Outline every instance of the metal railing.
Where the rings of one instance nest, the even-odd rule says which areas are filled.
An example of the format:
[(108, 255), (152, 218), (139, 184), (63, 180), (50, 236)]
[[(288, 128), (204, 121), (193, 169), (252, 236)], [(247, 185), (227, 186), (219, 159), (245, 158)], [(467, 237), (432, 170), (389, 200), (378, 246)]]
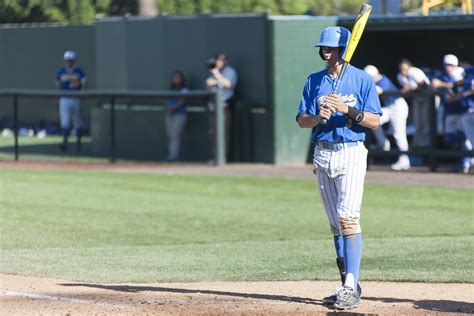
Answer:
[(116, 160), (116, 139), (115, 116), (115, 107), (117, 99), (124, 98), (136, 100), (143, 99), (164, 100), (173, 98), (200, 99), (213, 102), (215, 105), (215, 135), (216, 151), (215, 164), (219, 166), (225, 165), (226, 161), (225, 149), (224, 122), (224, 112), (223, 101), (220, 90), (209, 91), (207, 90), (197, 90), (185, 92), (180, 92), (169, 90), (156, 91), (152, 90), (95, 90), (73, 91), (43, 90), (25, 89), (0, 89), (0, 97), (12, 97), (14, 128), (14, 157), (15, 161), (19, 161), (18, 129), (18, 98), (23, 97), (52, 98), (67, 97), (76, 97), (82, 99), (107, 99), (110, 103), (110, 148), (109, 159), (113, 164)]

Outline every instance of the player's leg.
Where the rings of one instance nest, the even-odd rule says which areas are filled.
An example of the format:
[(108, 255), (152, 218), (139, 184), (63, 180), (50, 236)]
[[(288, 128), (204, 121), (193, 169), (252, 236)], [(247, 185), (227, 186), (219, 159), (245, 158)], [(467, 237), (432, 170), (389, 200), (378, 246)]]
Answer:
[(344, 252), (346, 272), (346, 276), (345, 285), (354, 289), (358, 279), (359, 269), (362, 252), (362, 241), (360, 223), (360, 210), (362, 201), (366, 166), (367, 151), (361, 142), (360, 146), (344, 149), (345, 153), (340, 153), (344, 160), (343, 174), (337, 178), (338, 181), (337, 186), (339, 191), (338, 210), (339, 222), (341, 227), (344, 240)]
[(172, 123), (170, 127), (169, 150), (169, 160), (173, 161), (178, 159), (180, 147), (180, 140), (182, 133), (186, 120), (186, 114), (176, 114), (172, 116)]
[[(318, 191), (325, 210), (327, 215), (333, 236), (336, 253), (336, 261), (341, 277), (341, 282), (343, 283), (344, 270), (343, 249), (343, 240), (339, 224), (337, 218), (337, 211), (336, 207), (337, 203), (337, 189), (335, 186), (334, 180), (329, 177), (328, 173), (330, 164), (331, 152), (324, 150), (319, 150), (315, 148), (313, 161), (314, 169), (314, 173), (317, 177)], [(323, 298), (323, 304), (333, 305), (337, 298), (335, 294)]]
[(73, 127), (76, 133), (76, 150), (79, 151), (81, 150), (82, 127), (82, 123), (80, 109), (80, 100), (75, 98), (71, 99), (71, 103), (70, 108), (71, 115)]
[(473, 146), (474, 144), (474, 108), (472, 111), (464, 114), (462, 120), (463, 129), (466, 136)]
[[(462, 118), (462, 124), (464, 132), (466, 136), (467, 140), (470, 144), (471, 151), (474, 145), (474, 109), (471, 110), (473, 111), (464, 114)], [(468, 173), (474, 159), (471, 156), (470, 160), (470, 164), (468, 168), (464, 168), (463, 171), (464, 173)]]
[[(394, 132), (394, 137), (399, 150), (404, 151), (408, 151), (409, 147), (406, 132), (406, 126), (408, 115), (408, 105), (403, 98), (397, 98), (392, 108), (393, 109), (390, 114), (391, 118), (390, 122)], [(400, 156), (397, 162), (391, 166), (393, 170), (408, 170), (410, 167), (410, 163), (408, 155), (405, 154)]]
[(380, 118), (380, 126), (374, 130), (373, 129), (373, 133), (377, 143), (377, 146), (387, 151), (390, 150), (390, 143), (386, 136), (384, 131), (382, 127), (382, 125), (388, 122), (389, 122), (391, 114), (391, 108), (389, 107), (385, 107), (381, 109), (383, 114)]
[[(316, 148), (313, 162), (315, 169), (315, 173), (318, 180), (318, 191), (329, 221), (333, 235), (334, 244), (336, 252), (336, 262), (341, 278), (341, 284), (343, 285), (345, 281), (344, 247), (344, 239), (342, 235), (341, 228), (338, 220), (337, 209), (338, 193), (335, 179), (331, 177), (327, 174), (333, 172), (329, 170), (329, 164), (332, 154), (328, 151), (317, 151)], [(337, 299), (336, 293), (323, 298), (323, 304), (331, 305), (335, 303)], [(361, 293), (360, 287), (358, 285), (358, 292)]]
[[(334, 180), (329, 177), (326, 171), (320, 168), (315, 168), (315, 173), (317, 177), (318, 183), (318, 191), (329, 221), (330, 227), (333, 234), (335, 236), (340, 236), (341, 232), (337, 216), (337, 189), (335, 185)], [(335, 243), (336, 251), (342, 246), (337, 243), (337, 238), (335, 237)]]
[[(344, 255), (344, 242), (337, 216), (337, 189), (334, 182), (322, 168), (316, 168), (315, 172), (318, 182), (318, 191), (327, 215), (333, 236), (334, 244), (336, 252), (336, 262), (341, 278), (341, 284), (344, 284), (345, 278)], [(331, 305), (335, 303), (337, 299), (336, 293), (323, 298), (322, 302), (327, 305)]]
[[(472, 150), (472, 146), (470, 141), (465, 132), (464, 125), (464, 118), (466, 114), (462, 114), (458, 114), (455, 116), (456, 118), (455, 122), (456, 126), (456, 130), (459, 137), (462, 141), (462, 145), (461, 145), (463, 150), (470, 151)], [(461, 171), (464, 173), (469, 173), (469, 172), (471, 165), (471, 157), (463, 157), (461, 160)]]
[(70, 119), (71, 121), (70, 112), (70, 103), (68, 99), (68, 98), (61, 97), (59, 101), (59, 105), (60, 125), (63, 138), (62, 144), (60, 144), (60, 148), (63, 152), (67, 149), (68, 139), (70, 132)]
[(337, 206), (340, 225), (344, 241), (344, 255), (346, 276), (343, 288), (338, 291), (338, 299), (335, 304), (336, 308), (341, 309), (352, 308), (360, 305), (360, 294), (357, 293), (360, 265), (362, 254), (362, 237), (360, 225), (360, 211), (362, 200), (365, 176), (367, 164), (367, 150), (361, 142), (358, 146), (345, 149), (340, 152), (336, 158), (340, 161), (341, 167), (341, 172), (337, 179), (336, 185), (339, 192), (338, 206)]

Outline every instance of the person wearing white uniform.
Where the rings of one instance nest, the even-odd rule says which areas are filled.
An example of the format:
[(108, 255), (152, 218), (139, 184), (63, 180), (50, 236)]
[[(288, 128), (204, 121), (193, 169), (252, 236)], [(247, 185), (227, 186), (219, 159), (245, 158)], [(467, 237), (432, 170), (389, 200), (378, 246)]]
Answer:
[(319, 54), (326, 64), (327, 68), (308, 76), (300, 100), (296, 120), (300, 128), (312, 128), (312, 141), (315, 146), (313, 161), (314, 170), (318, 183), (318, 190), (328, 218), (333, 237), (336, 254), (336, 262), (340, 272), (342, 287), (338, 288), (335, 294), (324, 298), (322, 303), (333, 305), (335, 309), (351, 309), (359, 306), (361, 302), (361, 288), (358, 282), (362, 252), (362, 232), (360, 224), (360, 217), (367, 164), (367, 150), (364, 145), (367, 128), (379, 128), (381, 111), (380, 101), (372, 78), (362, 70), (350, 65), (346, 66), (346, 75), (340, 83), (340, 89), (335, 93), (333, 89), (343, 68), (343, 58), (351, 35), (350, 31), (342, 27), (329, 27), (324, 29), (316, 46), (319, 50)]
[[(80, 99), (76, 97), (61, 97), (59, 101), (59, 106), (60, 124), (63, 136), (63, 142), (59, 145), (60, 150), (64, 152), (67, 150), (68, 142), (68, 138), (72, 130), (75, 131), (77, 138), (76, 150), (81, 151), (81, 140), (82, 132), (81, 127), (80, 104)], [(75, 66), (76, 54), (72, 51), (66, 51), (63, 56), (65, 65), (58, 72), (56, 78), (56, 85), (59, 90), (66, 91), (77, 91), (85, 88), (86, 80), (85, 72), (79, 67)]]
[[(413, 146), (421, 148), (430, 146), (430, 118), (431, 112), (428, 100), (423, 96), (415, 96), (412, 100), (412, 104), (416, 129), (413, 141)], [(420, 91), (429, 86), (430, 82), (427, 76), (421, 69), (414, 67), (410, 61), (406, 59), (402, 59), (398, 66), (400, 71), (397, 76), (397, 79), (402, 88), (400, 92), (404, 93)]]
[[(408, 151), (408, 142), (406, 132), (406, 124), (409, 110), (408, 105), (404, 98), (397, 96), (390, 96), (383, 98), (385, 105), (382, 109), (382, 115), (380, 119), (380, 125), (390, 122), (391, 126), (392, 126), (396, 143), (400, 151)], [(373, 78), (379, 96), (385, 92), (391, 92), (398, 91), (394, 84), (373, 65), (367, 65), (363, 70)], [(390, 150), (390, 143), (386, 137), (382, 128), (380, 127), (373, 131), (374, 134), (380, 147), (382, 147), (386, 150)], [(398, 161), (391, 166), (392, 169), (398, 171), (410, 169), (410, 163), (409, 158), (405, 153), (399, 157)]]

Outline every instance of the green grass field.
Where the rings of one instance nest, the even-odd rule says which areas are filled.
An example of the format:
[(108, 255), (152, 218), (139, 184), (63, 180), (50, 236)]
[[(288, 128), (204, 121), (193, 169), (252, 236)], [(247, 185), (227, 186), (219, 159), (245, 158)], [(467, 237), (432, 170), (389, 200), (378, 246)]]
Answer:
[[(330, 231), (316, 191), (316, 183), (311, 181), (242, 177), (183, 176), (89, 171), (42, 171), (1, 169), (0, 174), (1, 272), (62, 278), (95, 282), (138, 282), (220, 280), (336, 280), (338, 276)], [(364, 250), (361, 275), (362, 280), (382, 280), (448, 282), (474, 282), (473, 265), (473, 199), (471, 190), (387, 185), (366, 185), (362, 215)]]

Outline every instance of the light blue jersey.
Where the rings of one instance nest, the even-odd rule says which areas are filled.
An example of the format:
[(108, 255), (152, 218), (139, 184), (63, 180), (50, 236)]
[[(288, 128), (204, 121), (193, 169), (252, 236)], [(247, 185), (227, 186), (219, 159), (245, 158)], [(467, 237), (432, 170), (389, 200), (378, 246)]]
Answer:
[(85, 72), (79, 67), (75, 67), (71, 68), (62, 67), (58, 72), (56, 79), (59, 84), (59, 90), (82, 90), (82, 80), (86, 78)]
[[(379, 99), (374, 82), (370, 76), (363, 71), (349, 64), (340, 86), (338, 95), (342, 97), (347, 105), (354, 107), (359, 110), (365, 111), (381, 115), (382, 113)], [(342, 113), (337, 112), (328, 120), (327, 125), (319, 124), (312, 130), (312, 141), (337, 142), (344, 142), (365, 141), (365, 128)], [(311, 115), (315, 115), (319, 114), (319, 107), (317, 101), (319, 97), (329, 95), (332, 89), (334, 78), (329, 75), (327, 69), (319, 72), (311, 74), (307, 79), (302, 95), (298, 111), (298, 115), (305, 113)]]

